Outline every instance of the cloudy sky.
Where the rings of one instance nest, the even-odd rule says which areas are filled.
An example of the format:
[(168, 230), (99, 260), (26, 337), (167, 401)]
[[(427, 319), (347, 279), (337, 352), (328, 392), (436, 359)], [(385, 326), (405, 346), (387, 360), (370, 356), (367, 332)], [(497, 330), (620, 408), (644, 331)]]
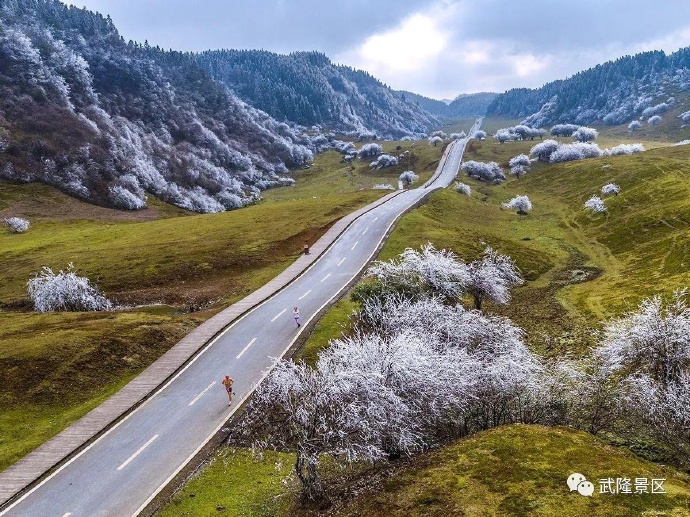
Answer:
[(110, 15), (124, 37), (168, 48), (195, 51), (222, 48), (260, 48), (282, 53), (298, 50), (320, 50), (334, 61), (366, 70), (396, 89), (405, 89), (436, 98), (454, 98), (457, 94), (484, 91), (502, 91), (515, 87), (537, 87), (550, 80), (562, 78), (610, 59), (651, 49), (673, 51), (690, 44), (690, 0), (678, 0), (373, 0), (74, 0), (73, 4)]

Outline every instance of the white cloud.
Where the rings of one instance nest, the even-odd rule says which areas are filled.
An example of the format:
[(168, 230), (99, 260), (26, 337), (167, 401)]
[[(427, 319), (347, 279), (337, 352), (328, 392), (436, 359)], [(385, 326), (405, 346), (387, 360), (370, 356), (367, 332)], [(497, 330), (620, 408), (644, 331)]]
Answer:
[(416, 13), (403, 20), (398, 27), (392, 30), (369, 36), (355, 51), (343, 54), (338, 59), (365, 69), (375, 75), (396, 75), (400, 73), (418, 72), (426, 67), (429, 61), (438, 57), (446, 49), (449, 38), (449, 34), (442, 30), (432, 16), (420, 13)]

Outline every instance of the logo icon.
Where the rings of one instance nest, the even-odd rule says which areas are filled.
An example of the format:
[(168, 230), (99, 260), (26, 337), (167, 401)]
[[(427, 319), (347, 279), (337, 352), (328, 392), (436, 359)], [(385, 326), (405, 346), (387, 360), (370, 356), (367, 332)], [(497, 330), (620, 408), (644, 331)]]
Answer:
[(581, 496), (589, 497), (593, 495), (594, 491), (594, 485), (590, 482), (586, 480), (585, 476), (579, 473), (572, 473), (567, 480), (567, 484), (571, 492), (572, 491), (577, 491)]

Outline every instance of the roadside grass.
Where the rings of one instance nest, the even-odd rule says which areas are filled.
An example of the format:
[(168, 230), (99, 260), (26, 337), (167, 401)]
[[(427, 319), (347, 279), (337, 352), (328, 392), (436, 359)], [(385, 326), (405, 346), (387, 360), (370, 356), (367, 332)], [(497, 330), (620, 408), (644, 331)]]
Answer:
[(448, 134), (463, 131), (467, 134), (476, 120), (475, 118), (451, 118), (449, 119), (443, 119), (443, 125), (435, 129), (437, 130), (441, 130)]
[[(254, 291), (282, 271), (299, 256), (305, 242), (315, 242), (337, 219), (385, 195), (386, 191), (369, 189), (376, 182), (397, 183), (398, 169), (370, 172), (367, 162), (357, 162), (350, 176), (336, 152), (318, 156), (311, 170), (296, 172), (297, 185), (265, 192), (266, 201), (237, 211), (207, 215), (192, 214), (151, 198), (147, 210), (124, 212), (87, 204), (63, 194), (51, 187), (38, 184), (20, 185), (0, 180), (0, 217), (27, 216), (33, 225), (26, 234), (11, 234), (0, 228), (0, 371), (0, 470), (5, 468), (99, 404), (155, 360), (192, 329), (218, 311)], [(87, 276), (124, 309), (108, 313), (73, 313), (35, 314), (26, 295), (26, 282), (45, 265), (57, 270), (66, 268), (72, 262), (80, 275)], [(412, 149), (412, 164), (423, 179), (433, 174), (442, 153), (442, 146), (433, 147), (425, 142), (385, 142), (386, 151)]]
[[(642, 460), (630, 453), (607, 445), (588, 433), (560, 427), (550, 428), (540, 426), (510, 425), (483, 432), (411, 459), (359, 465), (341, 469), (327, 461), (322, 475), (332, 505), (319, 508), (301, 507), (296, 496), (297, 484), (289, 475), (295, 457), (291, 454), (267, 452), (258, 461), (247, 450), (223, 446), (212, 460), (157, 514), (163, 517), (224, 515), (241, 517), (288, 516), (292, 515), (379, 516), (465, 515), (469, 517), (489, 515), (594, 516), (608, 517), (636, 515), (690, 515), (690, 477), (673, 469)], [(599, 494), (599, 480), (609, 478), (639, 478), (664, 479), (665, 494)], [(595, 494), (590, 498), (569, 491), (565, 481), (574, 471), (582, 474), (595, 485)]]
[[(388, 516), (461, 515), (469, 517), (491, 515), (524, 515), (578, 517), (585, 515), (607, 517), (639, 515), (690, 515), (690, 485), (688, 476), (667, 467), (661, 467), (609, 446), (587, 433), (566, 428), (549, 428), (538, 426), (511, 425), (481, 433), (415, 459), (400, 467), (393, 467), (374, 483), (344, 503), (333, 515), (344, 516)], [(665, 478), (666, 494), (599, 494), (599, 479), (631, 478), (634, 490), (635, 478)], [(566, 480), (574, 472), (582, 473), (596, 487), (593, 497), (584, 497), (567, 489)]]

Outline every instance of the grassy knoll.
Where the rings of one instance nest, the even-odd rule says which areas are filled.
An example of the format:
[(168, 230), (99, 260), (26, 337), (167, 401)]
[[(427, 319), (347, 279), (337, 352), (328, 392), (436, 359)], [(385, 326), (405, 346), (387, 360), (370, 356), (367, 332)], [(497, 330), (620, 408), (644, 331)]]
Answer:
[[(279, 482), (288, 475), (293, 455), (269, 453), (259, 460), (252, 458), (247, 451), (225, 447), (171, 502), (159, 515), (166, 516), (198, 516), (225, 515), (243, 517), (303, 515), (371, 516), (450, 515), (483, 516), (487, 515), (598, 516), (605, 517), (643, 515), (690, 515), (690, 478), (672, 469), (641, 460), (630, 453), (612, 448), (589, 434), (565, 428), (513, 425), (484, 432), (410, 460), (342, 470), (326, 469), (325, 483), (332, 495), (332, 506), (321, 511), (296, 506), (294, 480), (287, 483), (289, 490)], [(609, 477), (666, 478), (666, 494), (621, 495), (599, 494), (598, 480)], [(566, 479), (573, 472), (582, 473), (596, 485), (594, 497), (587, 498), (568, 490)]]
[[(266, 201), (241, 210), (211, 215), (194, 215), (151, 198), (149, 208), (139, 212), (123, 212), (83, 203), (42, 184), (19, 185), (0, 181), (0, 218), (16, 215), (31, 219), (31, 231), (16, 236), (0, 230), (0, 379), (0, 470), (13, 462), (90, 410), (156, 359), (186, 333), (220, 309), (250, 293), (275, 276), (299, 256), (305, 241), (314, 242), (339, 218), (387, 193), (369, 188), (377, 182), (396, 183), (398, 169), (370, 172), (367, 161), (345, 166), (335, 152), (318, 156), (312, 169), (296, 172), (297, 185), (265, 192)], [(73, 261), (79, 273), (92, 278), (111, 299), (125, 305), (158, 304), (109, 313), (33, 314), (26, 293), (26, 281), (44, 265), (58, 270)], [(432, 175), (443, 149), (424, 142), (385, 143), (386, 151), (395, 152), (398, 145), (411, 150), (411, 164), (423, 178)]]

